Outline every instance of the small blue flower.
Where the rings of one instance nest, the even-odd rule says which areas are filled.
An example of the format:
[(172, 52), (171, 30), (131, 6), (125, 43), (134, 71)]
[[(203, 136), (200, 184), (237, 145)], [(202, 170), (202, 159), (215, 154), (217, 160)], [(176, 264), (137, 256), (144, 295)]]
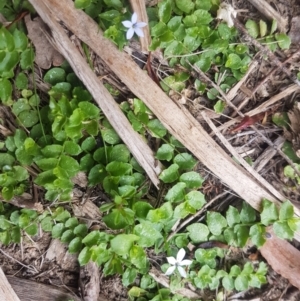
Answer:
[(190, 260), (183, 260), (184, 257), (186, 253), (184, 249), (182, 247), (178, 252), (176, 258), (176, 259), (173, 257), (167, 257), (167, 259), (170, 265), (171, 265), (167, 270), (165, 274), (165, 275), (169, 275), (173, 274), (176, 268), (177, 268), (180, 274), (183, 278), (186, 278), (187, 276), (186, 272), (182, 266), (188, 266), (193, 262)]
[(135, 13), (134, 12), (131, 18), (131, 21), (123, 21), (122, 24), (127, 28), (128, 28), (126, 35), (126, 37), (128, 40), (132, 38), (135, 32), (139, 37), (145, 37), (141, 28), (146, 26), (148, 24), (144, 22), (137, 22), (137, 14)]

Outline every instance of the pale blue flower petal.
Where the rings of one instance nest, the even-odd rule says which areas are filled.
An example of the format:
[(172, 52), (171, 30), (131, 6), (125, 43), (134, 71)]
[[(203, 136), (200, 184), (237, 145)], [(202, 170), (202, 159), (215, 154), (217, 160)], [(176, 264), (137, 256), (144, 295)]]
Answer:
[(127, 28), (131, 28), (132, 27), (132, 23), (129, 21), (122, 21), (122, 24)]
[(131, 39), (133, 37), (134, 33), (134, 29), (132, 27), (130, 28), (129, 28), (126, 34), (126, 36), (127, 40)]
[(174, 265), (177, 263), (176, 259), (173, 257), (167, 257), (167, 260), (169, 264)]
[(177, 262), (180, 263), (183, 259), (186, 253), (184, 249), (182, 248), (178, 251), (177, 256)]
[(176, 266), (173, 265), (169, 267), (166, 272), (165, 275), (170, 275), (174, 273)]
[(190, 260), (184, 260), (178, 263), (180, 266), (188, 266), (192, 264), (192, 261)]
[(187, 276), (186, 271), (180, 266), (177, 267), (180, 274), (183, 278), (186, 278)]
[(137, 14), (134, 12), (131, 19), (131, 23), (134, 24), (137, 22)]
[(144, 37), (144, 33), (143, 33), (142, 29), (138, 28), (134, 28), (135, 33), (140, 37)]
[(134, 27), (137, 28), (141, 28), (147, 26), (147, 23), (143, 22), (139, 22), (135, 24)]

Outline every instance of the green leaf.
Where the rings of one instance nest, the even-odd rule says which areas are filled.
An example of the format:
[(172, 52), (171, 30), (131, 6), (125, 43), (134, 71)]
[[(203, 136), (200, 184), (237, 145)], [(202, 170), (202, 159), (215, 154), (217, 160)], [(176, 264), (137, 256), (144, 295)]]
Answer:
[(69, 244), (68, 249), (69, 253), (72, 254), (79, 252), (81, 250), (82, 246), (81, 238), (80, 237), (76, 237), (72, 239)]
[(189, 205), (190, 206), (197, 210), (201, 209), (204, 205), (206, 202), (204, 194), (199, 191), (190, 191), (185, 197), (186, 200)]
[(63, 223), (58, 223), (54, 225), (51, 232), (52, 232), (52, 237), (55, 238), (60, 238), (65, 228)]
[[(182, 182), (185, 183), (187, 188), (193, 189), (197, 189), (201, 187), (204, 180), (197, 172), (191, 171), (182, 174), (179, 179), (181, 183)], [(176, 165), (178, 166), (177, 163)]]
[(65, 169), (69, 175), (71, 177), (75, 176), (75, 175), (79, 170), (79, 164), (74, 158), (64, 155), (63, 154), (60, 158), (59, 162), (59, 166), (63, 169)]
[(179, 166), (179, 169), (184, 170), (190, 170), (194, 168), (197, 163), (197, 162), (193, 157), (193, 156), (187, 153), (180, 153), (175, 156), (173, 162)]
[(121, 162), (114, 161), (107, 164), (106, 169), (106, 170), (110, 175), (115, 176), (121, 176), (126, 174), (130, 174), (132, 171), (132, 167), (130, 164)]
[(247, 276), (243, 275), (238, 275), (234, 282), (235, 289), (239, 291), (243, 291), (247, 290), (249, 286)]
[(57, 84), (61, 82), (65, 82), (66, 74), (65, 70), (61, 68), (57, 67), (53, 68), (52, 67), (49, 71), (48, 70), (44, 76), (44, 81), (52, 85), (53, 85)]
[(221, 114), (224, 110), (226, 106), (226, 102), (221, 100), (218, 100), (214, 106), (214, 109), (216, 113)]
[(265, 236), (266, 230), (264, 226), (258, 224), (254, 224), (256, 225), (251, 226), (249, 233), (253, 244), (257, 246), (258, 248), (262, 246), (265, 242), (266, 241)]
[(138, 245), (145, 248), (146, 247), (150, 247), (154, 245), (158, 240), (163, 238), (162, 234), (157, 230), (156, 229), (153, 224), (149, 222), (144, 221), (134, 227), (134, 232), (138, 237), (139, 235), (139, 240), (137, 241)]
[(75, 8), (80, 9), (84, 9), (88, 7), (92, 2), (92, 0), (75, 0)]
[(179, 0), (175, 0), (176, 5), (178, 9), (187, 14), (190, 14), (193, 9), (194, 9), (195, 5), (193, 1), (191, 0), (184, 0), (186, 1)]
[(75, 235), (77, 235), (81, 237), (83, 237), (87, 234), (88, 230), (88, 228), (86, 224), (80, 224), (76, 226), (73, 231)]
[(156, 223), (163, 222), (163, 221), (171, 218), (173, 214), (173, 211), (172, 206), (170, 202), (167, 202), (160, 207), (156, 209), (151, 210), (148, 212), (147, 219), (148, 220), (151, 222)]
[(213, 235), (219, 235), (221, 234), (223, 229), (227, 226), (227, 222), (224, 216), (217, 212), (207, 212), (207, 217), (206, 222), (207, 220), (207, 225), (210, 231)]
[(63, 150), (63, 146), (61, 145), (55, 144), (51, 144), (53, 145), (48, 145), (44, 147), (41, 151), (44, 156), (48, 158), (56, 158), (61, 156)]
[(1, 193), (4, 199), (8, 201), (9, 200), (11, 200), (14, 194), (13, 191), (13, 187), (11, 186), (6, 186), (8, 187), (3, 187)]
[(50, 216), (46, 216), (43, 220), (42, 218), (41, 225), (42, 229), (47, 232), (48, 232), (52, 231), (53, 224), (53, 220)]
[(93, 150), (96, 146), (96, 141), (94, 137), (88, 137), (82, 142), (81, 147), (81, 149), (84, 151), (89, 152)]
[(244, 247), (249, 237), (249, 226), (241, 225), (242, 224), (238, 224), (234, 226), (234, 232), (236, 233), (237, 241), (237, 245), (240, 247)]
[(172, 8), (172, 2), (170, 0), (166, 0), (166, 1), (161, 2), (159, 6), (158, 12), (158, 16), (161, 22), (166, 23), (168, 22), (171, 16)]
[(105, 169), (104, 165), (100, 164), (96, 164), (98, 165), (93, 166), (90, 171), (88, 175), (88, 177), (89, 185), (94, 186), (102, 182), (107, 175), (107, 173)]
[(163, 181), (165, 183), (171, 183), (177, 180), (179, 176), (178, 170), (179, 168), (180, 167), (176, 164), (171, 164), (167, 169), (163, 170), (159, 177), (159, 179)]
[(34, 57), (34, 52), (32, 48), (29, 48), (27, 49), (21, 53), (20, 65), (23, 70), (25, 69), (29, 69), (33, 67)]
[(260, 36), (263, 37), (267, 34), (267, 26), (266, 22), (265, 22), (261, 20), (260, 19), (259, 24)]
[(87, 101), (81, 101), (78, 105), (78, 106), (82, 111), (84, 113), (84, 117), (87, 119), (99, 118), (100, 113), (100, 109), (98, 107), (91, 103)]
[(164, 52), (164, 56), (166, 57), (170, 57), (176, 55), (181, 55), (184, 51), (184, 46), (181, 42), (174, 40), (176, 41), (171, 42), (166, 48)]
[(250, 19), (246, 21), (245, 27), (248, 31), (249, 35), (253, 37), (253, 38), (257, 38), (259, 34), (259, 28), (258, 24), (254, 21)]
[(120, 138), (114, 129), (108, 128), (110, 129), (105, 129), (101, 130), (102, 137), (105, 142), (113, 145), (118, 143), (122, 140)]
[(165, 200), (171, 202), (178, 202), (183, 200), (185, 195), (185, 190), (186, 184), (181, 182), (175, 184), (172, 188), (168, 190), (166, 197), (165, 195)]
[(164, 160), (169, 161), (173, 158), (174, 152), (174, 146), (173, 146), (169, 144), (162, 144), (160, 148), (158, 150), (156, 154), (156, 158), (159, 160)]
[(6, 102), (11, 98), (12, 91), (12, 87), (11, 83), (8, 79), (2, 78), (0, 78), (0, 84), (1, 88), (0, 89), (0, 97), (1, 101)]
[(135, 280), (137, 276), (137, 270), (133, 268), (129, 268), (129, 266), (125, 271), (123, 275), (122, 276), (122, 284), (126, 287), (133, 283)]
[(229, 227), (233, 227), (236, 224), (240, 223), (240, 215), (238, 211), (235, 207), (231, 206), (229, 206), (229, 208), (226, 212), (226, 219)]
[(111, 250), (117, 254), (121, 256), (126, 255), (128, 254), (134, 242), (138, 240), (140, 238), (136, 235), (132, 234), (119, 234), (113, 238), (110, 243), (111, 243)]
[(105, 3), (108, 7), (112, 7), (118, 10), (122, 9), (123, 7), (123, 5), (121, 1), (119, 0), (104, 0)]
[(300, 229), (300, 218), (297, 218), (296, 217), (288, 219), (288, 225), (292, 231), (299, 231)]
[(207, 11), (210, 10), (211, 6), (212, 6), (212, 4), (211, 0), (196, 0), (195, 3), (197, 9), (202, 9)]
[(182, 23), (181, 24), (182, 17), (180, 16), (175, 16), (171, 18), (167, 25), (169, 29), (173, 32), (175, 32), (179, 27)]
[(125, 144), (120, 144), (113, 146), (113, 147), (108, 157), (109, 157), (109, 162), (114, 161), (128, 163), (130, 158), (130, 152)]
[(290, 37), (283, 33), (277, 33), (276, 35), (275, 33), (275, 38), (278, 42), (279, 47), (284, 50), (285, 49), (289, 49), (291, 42), (291, 41)]
[(165, 128), (158, 119), (153, 119), (148, 122), (147, 126), (151, 132), (151, 135), (156, 138), (162, 138), (166, 135), (167, 131)]
[(90, 247), (85, 247), (80, 253), (78, 256), (78, 261), (80, 265), (81, 266), (86, 265), (90, 260), (92, 253), (90, 249), (88, 248)]
[(27, 89), (28, 85), (28, 79), (26, 75), (22, 72), (21, 72), (17, 75), (15, 83), (17, 88), (17, 89), (21, 90), (23, 89)]
[(237, 54), (233, 53), (232, 53), (228, 55), (227, 60), (225, 64), (225, 67), (230, 68), (236, 70), (242, 67), (241, 60), (241, 59)]
[(7, 153), (0, 153), (0, 168), (4, 168), (2, 167), (6, 165), (12, 166), (14, 164), (15, 160), (15, 158), (11, 155)]
[(229, 276), (225, 276), (222, 280), (222, 285), (227, 291), (231, 291), (233, 290), (235, 286), (234, 287), (234, 282), (233, 278)]
[(28, 40), (26, 36), (23, 32), (18, 30), (19, 29), (15, 29), (13, 33), (14, 42), (15, 46), (15, 50), (20, 51), (20, 52), (25, 50), (26, 49), (28, 44)]
[(75, 217), (70, 217), (65, 223), (65, 227), (73, 229), (74, 228), (78, 225), (78, 219)]
[(261, 217), (261, 223), (266, 226), (270, 225), (271, 224), (275, 221), (278, 220), (278, 210), (276, 206), (273, 202), (266, 200), (268, 199), (263, 199), (262, 204), (263, 209), (260, 215)]
[(242, 209), (240, 213), (240, 219), (242, 223), (246, 224), (251, 223), (255, 221), (256, 221), (256, 211), (249, 205), (245, 202), (243, 202)]
[(60, 238), (63, 243), (67, 243), (72, 242), (70, 241), (74, 238), (74, 234), (72, 230), (70, 229), (67, 230), (62, 233), (62, 234), (61, 238)]
[(137, 268), (142, 270), (147, 268), (147, 262), (148, 264), (147, 256), (145, 251), (141, 246), (135, 245), (130, 249), (130, 250), (129, 254), (131, 263)]
[(153, 37), (157, 37), (161, 36), (167, 32), (168, 30), (168, 28), (166, 24), (162, 22), (157, 23), (155, 26), (154, 25), (151, 29), (151, 34)]
[(208, 237), (208, 236), (210, 232), (207, 226), (201, 223), (196, 223), (189, 225), (187, 228), (189, 235), (190, 239), (195, 243), (199, 243), (205, 241), (207, 241)]
[(32, 111), (22, 111), (18, 116), (20, 122), (24, 127), (29, 128), (36, 124), (39, 120), (38, 114), (37, 111), (30, 110)]
[(274, 223), (273, 226), (274, 233), (279, 237), (283, 239), (287, 239), (290, 240), (294, 238), (294, 233), (289, 226), (287, 222), (282, 221), (278, 221)]
[(280, 206), (279, 215), (279, 220), (282, 221), (292, 218), (293, 218), (294, 214), (294, 210), (293, 206), (290, 201), (286, 201)]
[(133, 206), (133, 210), (135, 211), (135, 215), (139, 218), (141, 218), (145, 219), (148, 213), (153, 207), (147, 202), (141, 201), (137, 201)]
[(15, 44), (14, 46), (14, 41), (13, 37), (9, 31), (3, 26), (0, 30), (0, 48), (1, 50), (5, 50), (10, 52), (10, 51), (14, 50)]
[(270, 32), (271, 36), (277, 29), (277, 21), (274, 19), (273, 18)]
[(79, 145), (76, 143), (72, 141), (65, 141), (64, 144), (64, 150), (68, 155), (75, 156), (79, 155), (82, 151)]
[(91, 232), (82, 239), (82, 243), (89, 247), (93, 247), (91, 246), (96, 245), (98, 244), (101, 237), (101, 233), (99, 231), (95, 230)]
[(113, 209), (112, 212), (102, 218), (102, 219), (108, 227), (114, 230), (122, 229), (134, 223), (134, 213), (131, 209), (127, 208), (123, 208), (119, 209)]

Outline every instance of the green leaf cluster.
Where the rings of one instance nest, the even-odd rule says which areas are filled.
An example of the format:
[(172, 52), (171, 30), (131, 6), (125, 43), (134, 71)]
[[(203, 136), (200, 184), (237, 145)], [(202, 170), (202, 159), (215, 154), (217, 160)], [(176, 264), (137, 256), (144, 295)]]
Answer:
[(271, 51), (275, 51), (278, 47), (283, 50), (288, 49), (289, 49), (291, 42), (291, 40), (289, 36), (283, 33), (275, 33), (277, 29), (277, 24), (276, 19), (272, 21), (271, 27), (268, 31), (268, 28), (267, 23), (261, 20), (258, 23), (250, 19), (246, 22), (245, 26), (248, 31), (249, 34), (254, 38), (260, 38), (260, 43), (265, 44), (268, 46)]
[(11, 32), (2, 26), (0, 29), (0, 84), (1, 87), (0, 92), (0, 99), (3, 103), (8, 104), (12, 104), (12, 95), (13, 87), (11, 82), (15, 74), (15, 67), (19, 64), (22, 70), (25, 70), (31, 68), (33, 63), (34, 55), (32, 48), (29, 47), (27, 36), (21, 31), (15, 29)]
[(195, 286), (201, 289), (209, 288), (210, 290), (214, 290), (218, 288), (221, 283), (226, 290), (230, 291), (234, 290), (240, 291), (244, 291), (252, 287), (260, 288), (263, 283), (264, 285), (267, 281), (266, 278), (267, 268), (266, 264), (263, 262), (260, 263), (258, 268), (255, 270), (254, 265), (248, 262), (243, 266), (243, 269), (236, 265), (232, 266), (229, 272), (221, 269), (219, 270), (212, 268), (208, 265), (203, 265), (197, 274), (193, 279)]

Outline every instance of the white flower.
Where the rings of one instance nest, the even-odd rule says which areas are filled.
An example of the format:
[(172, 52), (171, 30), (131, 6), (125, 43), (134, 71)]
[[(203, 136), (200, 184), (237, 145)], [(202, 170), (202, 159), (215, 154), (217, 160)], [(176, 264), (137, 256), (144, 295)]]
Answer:
[(143, 22), (137, 22), (137, 14), (135, 13), (134, 12), (131, 18), (131, 21), (123, 21), (122, 24), (127, 28), (128, 28), (126, 35), (126, 37), (128, 40), (132, 38), (135, 32), (139, 37), (145, 37), (141, 28), (147, 25), (147, 23)]
[(182, 247), (178, 252), (176, 258), (176, 259), (173, 257), (167, 257), (167, 259), (170, 265), (171, 265), (167, 270), (165, 274), (166, 275), (171, 275), (175, 270), (177, 268), (180, 274), (183, 278), (186, 278), (187, 276), (186, 272), (182, 266), (188, 266), (193, 262), (190, 260), (183, 260), (184, 257), (186, 253), (184, 249)]
[(228, 27), (232, 27), (234, 24), (232, 17), (236, 18), (237, 14), (237, 13), (231, 5), (224, 2), (222, 3), (221, 3), (219, 8), (217, 12), (217, 18), (220, 19), (224, 20), (227, 23)]

